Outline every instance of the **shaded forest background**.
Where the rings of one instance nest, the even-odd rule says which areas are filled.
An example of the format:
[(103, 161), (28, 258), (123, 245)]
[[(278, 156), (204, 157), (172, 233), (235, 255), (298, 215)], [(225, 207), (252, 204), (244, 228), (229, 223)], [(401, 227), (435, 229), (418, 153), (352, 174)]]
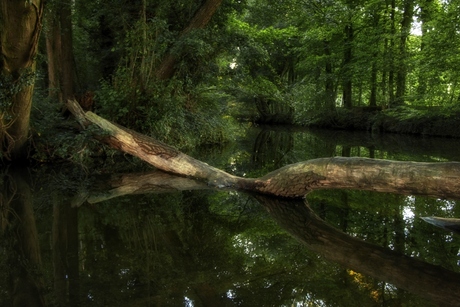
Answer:
[[(11, 77), (4, 59), (2, 66), (1, 99), (3, 130), (9, 130), (8, 114), (13, 96), (25, 86), (35, 81), (31, 122), (33, 151), (38, 160), (80, 152), (87, 148), (74, 149), (75, 135), (63, 133), (67, 128), (64, 101), (75, 96), (82, 106), (108, 119), (181, 148), (225, 142), (235, 137), (239, 120), (273, 124), (313, 125), (340, 128), (456, 136), (460, 96), (459, 77), (460, 56), (459, 1), (412, 0), (362, 1), (303, 1), (297, 0), (277, 1), (257, 0), (235, 1), (210, 0), (206, 1), (113, 1), (109, 2), (77, 0), (72, 2), (48, 1), (45, 6), (40, 0), (31, 2), (39, 14), (42, 25), (35, 58), (36, 68), (17, 70), (21, 78)], [(2, 133), (4, 149), (11, 133)], [(3, 47), (8, 43), (2, 35)]]

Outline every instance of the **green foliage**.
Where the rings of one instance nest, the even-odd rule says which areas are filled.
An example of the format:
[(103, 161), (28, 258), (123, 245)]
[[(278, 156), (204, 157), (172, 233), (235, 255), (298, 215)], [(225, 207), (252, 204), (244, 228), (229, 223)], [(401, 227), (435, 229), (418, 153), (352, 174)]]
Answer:
[(76, 123), (64, 121), (64, 117), (60, 109), (61, 105), (55, 101), (51, 100), (40, 95), (40, 92), (36, 92), (34, 99), (35, 102), (31, 114), (31, 129), (33, 136), (33, 159), (40, 162), (65, 160), (89, 167), (92, 160), (90, 158), (100, 147), (93, 138), (91, 128), (82, 132), (79, 129)]
[(450, 105), (452, 106), (436, 107), (400, 107), (386, 110), (376, 116), (373, 120), (373, 125), (372, 129), (393, 132), (418, 134), (444, 136), (460, 136), (457, 128), (457, 124), (460, 117), (460, 109), (458, 105)]
[[(192, 31), (186, 35), (178, 37), (177, 31), (172, 30), (167, 20), (168, 15), (157, 14), (155, 18), (137, 21), (127, 33), (121, 47), (124, 55), (111, 80), (103, 80), (96, 96), (98, 109), (101, 115), (137, 131), (152, 135), (177, 147), (192, 147), (198, 144), (222, 143), (232, 138), (229, 132), (232, 121), (223, 113), (226, 109), (226, 96), (216, 89), (218, 68), (213, 62), (220, 50), (222, 39), (215, 39), (217, 28)], [(154, 74), (161, 62), (168, 53), (179, 59), (172, 80), (160, 82)], [(178, 6), (177, 10), (192, 9), (188, 6)], [(162, 12), (172, 14), (171, 10)]]

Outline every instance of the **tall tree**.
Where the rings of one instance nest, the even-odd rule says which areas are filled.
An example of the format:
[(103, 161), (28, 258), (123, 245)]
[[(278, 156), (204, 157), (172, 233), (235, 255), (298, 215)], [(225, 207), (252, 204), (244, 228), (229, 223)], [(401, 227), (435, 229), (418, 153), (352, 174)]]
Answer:
[(0, 91), (0, 150), (3, 157), (12, 160), (18, 160), (27, 156), (27, 143), (29, 135), (29, 129), (30, 115), (34, 85), (35, 63), (40, 32), (41, 32), (44, 1), (38, 0), (20, 1), (6, 0), (1, 2), (0, 15)]
[(400, 35), (398, 55), (398, 67), (396, 79), (396, 94), (395, 101), (392, 103), (399, 104), (404, 103), (404, 98), (406, 90), (407, 68), (407, 43), (408, 37), (410, 33), (412, 23), (413, 13), (413, 5), (414, 5), (412, 0), (405, 0), (403, 3), (403, 15), (400, 24)]
[(49, 91), (51, 97), (58, 98), (62, 103), (74, 97), (75, 93), (75, 69), (73, 51), (72, 22), (72, 17), (71, 2), (54, 1), (50, 3), (48, 14), (46, 19), (48, 28), (46, 38), (48, 65)]
[(353, 24), (350, 22), (345, 26), (344, 31), (345, 38), (344, 41), (344, 51), (343, 64), (344, 72), (342, 88), (343, 98), (343, 104), (346, 109), (351, 109), (353, 105), (353, 98), (352, 93), (353, 84), (352, 80), (353, 74), (352, 70), (353, 50), (353, 43), (354, 35)]
[[(195, 29), (201, 29), (205, 27), (209, 22), (221, 4), (223, 0), (207, 0), (199, 9), (186, 28), (181, 32), (181, 37), (187, 34), (191, 31)], [(169, 79), (173, 76), (177, 59), (172, 53), (168, 53), (164, 58), (157, 69), (155, 74), (158, 79), (163, 80)]]

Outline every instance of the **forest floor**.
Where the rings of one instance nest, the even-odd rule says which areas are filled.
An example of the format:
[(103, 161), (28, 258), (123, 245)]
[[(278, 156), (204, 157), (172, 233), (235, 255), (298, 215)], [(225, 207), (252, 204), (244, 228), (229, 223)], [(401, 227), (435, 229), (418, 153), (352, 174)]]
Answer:
[(458, 108), (442, 107), (414, 107), (402, 106), (399, 107), (378, 111), (374, 109), (358, 108), (347, 110), (342, 108), (338, 109), (333, 113), (321, 114), (306, 124), (306, 126), (347, 130), (363, 130), (375, 132), (385, 132), (424, 135), (451, 137), (460, 137), (460, 111)]

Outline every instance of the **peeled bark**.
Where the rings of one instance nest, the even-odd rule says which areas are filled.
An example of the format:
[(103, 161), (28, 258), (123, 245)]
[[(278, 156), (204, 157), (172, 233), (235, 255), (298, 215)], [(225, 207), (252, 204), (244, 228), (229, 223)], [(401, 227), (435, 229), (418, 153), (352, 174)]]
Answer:
[(99, 132), (94, 132), (97, 139), (114, 148), (137, 157), (164, 171), (205, 181), (210, 186), (221, 188), (226, 187), (245, 190), (277, 196), (294, 198), (301, 197), (314, 189), (352, 189), (403, 194), (424, 195), (446, 198), (460, 198), (460, 162), (438, 162), (434, 163), (393, 161), (353, 157), (342, 157), (322, 158), (288, 165), (259, 178), (245, 178), (232, 175), (186, 155), (174, 148), (149, 137), (112, 123), (91, 112), (84, 112), (76, 101), (69, 101), (68, 106), (84, 129), (91, 125), (98, 128)]

